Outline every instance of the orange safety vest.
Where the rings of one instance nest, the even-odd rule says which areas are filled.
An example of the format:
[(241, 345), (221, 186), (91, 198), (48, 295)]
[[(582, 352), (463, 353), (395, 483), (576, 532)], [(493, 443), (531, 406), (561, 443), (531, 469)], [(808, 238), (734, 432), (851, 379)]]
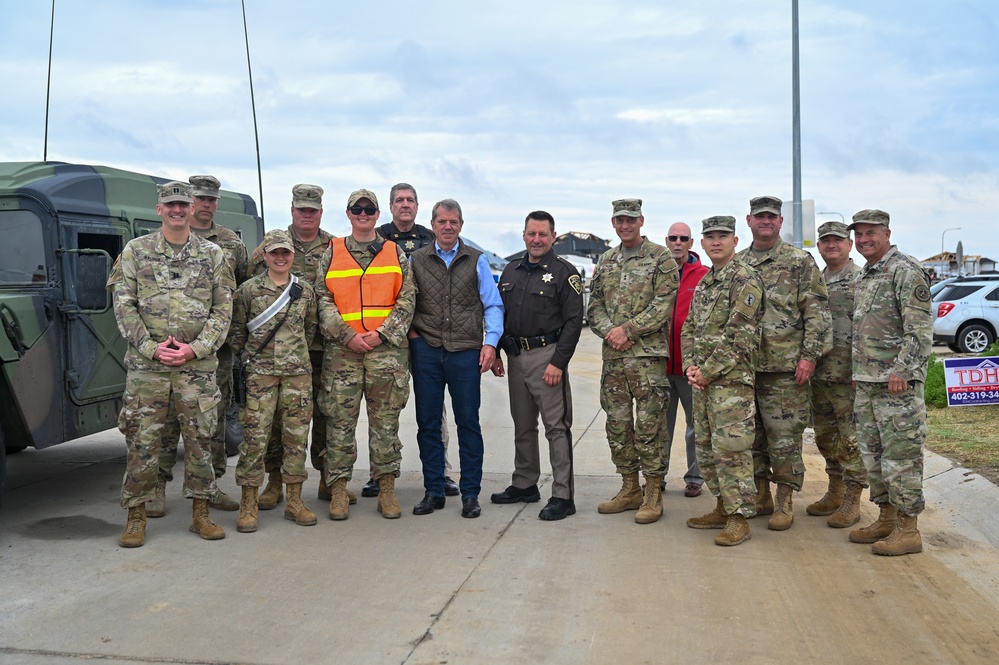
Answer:
[(345, 238), (333, 238), (329, 244), (333, 247), (331, 262), (325, 278), (325, 284), (332, 294), (342, 319), (359, 333), (375, 331), (391, 313), (402, 285), (402, 272), (395, 243), (384, 240), (382, 248), (366, 268), (362, 268), (345, 245)]

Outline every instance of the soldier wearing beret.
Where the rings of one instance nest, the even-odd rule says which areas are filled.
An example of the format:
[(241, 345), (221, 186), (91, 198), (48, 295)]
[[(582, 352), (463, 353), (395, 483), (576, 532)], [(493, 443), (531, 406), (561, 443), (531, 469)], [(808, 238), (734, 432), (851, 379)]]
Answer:
[(736, 546), (751, 537), (747, 519), (756, 515), (753, 469), (755, 359), (760, 341), (760, 324), (765, 308), (764, 285), (756, 271), (734, 259), (738, 239), (735, 234), (735, 217), (715, 216), (703, 220), (701, 246), (713, 266), (696, 287), (689, 315), (682, 331), (684, 373), (693, 389), (693, 405), (698, 463), (708, 488), (717, 500), (715, 509), (708, 514), (686, 520), (688, 527), (700, 529), (724, 529), (714, 540), (720, 546)]
[[(606, 416), (606, 430), (612, 460), (623, 479), (622, 487), (615, 497), (598, 505), (598, 512), (606, 514), (638, 509), (635, 522), (642, 524), (657, 522), (663, 512), (660, 482), (666, 470), (660, 447), (661, 431), (669, 396), (669, 386), (665, 361), (669, 353), (669, 325), (679, 281), (677, 265), (668, 249), (645, 238), (640, 232), (644, 222), (640, 199), (620, 199), (612, 203), (612, 224), (622, 243), (601, 255), (593, 274), (587, 318), (591, 331), (604, 340), (600, 402)], [(639, 472), (644, 473), (646, 483), (644, 495), (639, 480)]]
[(853, 414), (855, 390), (852, 383), (852, 328), (856, 279), (860, 269), (849, 256), (853, 245), (847, 225), (838, 221), (830, 221), (819, 226), (817, 248), (826, 265), (822, 274), (828, 289), (833, 333), (833, 349), (820, 359), (812, 379), (812, 414), (816, 443), (826, 462), (828, 489), (822, 498), (806, 507), (809, 515), (829, 516), (827, 523), (831, 528), (846, 528), (860, 520), (860, 494), (867, 485), (866, 474), (857, 441)]
[[(767, 305), (762, 324), (762, 338), (755, 385), (756, 405), (756, 437), (754, 445), (754, 465), (757, 487), (757, 515), (772, 514), (767, 527), (773, 530), (788, 530), (793, 522), (792, 492), (801, 489), (804, 473), (802, 454), (802, 435), (809, 417), (810, 401), (809, 381), (819, 360), (831, 347), (831, 318), (828, 307), (828, 293), (820, 271), (810, 254), (783, 241), (779, 235), (783, 221), (780, 198), (762, 195), (749, 201), (751, 209), (747, 219), (753, 238), (751, 245), (737, 254), (737, 259), (755, 269), (765, 284)], [(777, 483), (776, 502), (770, 493), (770, 481)]]
[(317, 325), (316, 304), (312, 285), (292, 273), (294, 245), (288, 231), (274, 230), (267, 233), (262, 243), (267, 271), (250, 279), (239, 288), (234, 301), (233, 318), (229, 339), (233, 352), (245, 362), (246, 404), (242, 412), (244, 435), (235, 477), (242, 493), (237, 524), (238, 532), (253, 532), (257, 531), (258, 491), (264, 480), (264, 458), (275, 420), (279, 423), (283, 454), (281, 472), (287, 496), (284, 518), (303, 526), (316, 525), (317, 517), (302, 501), (302, 486), (307, 477), (305, 465), (312, 411), (312, 371), (308, 342), (314, 338)]
[(190, 530), (209, 540), (223, 539), (225, 530), (210, 519), (208, 502), (218, 495), (209, 443), (217, 425), (217, 406), (221, 398), (215, 380), (217, 366), (216, 351), (225, 339), (231, 317), (234, 279), (222, 249), (190, 231), (189, 221), (192, 199), (187, 183), (173, 182), (158, 186), (157, 213), (163, 222), (160, 231), (131, 240), (122, 251), (107, 287), (113, 290), (115, 315), (122, 335), (128, 344), (125, 360), (127, 375), (119, 426), (127, 441), (127, 466), (121, 494), (121, 506), (128, 509), (128, 523), (118, 543), (123, 547), (137, 547), (145, 544), (146, 504), (154, 498), (158, 481), (162, 431), (171, 407), (175, 409), (185, 441), (185, 496), (193, 499), (193, 519)]
[(925, 508), (922, 489), (923, 447), (927, 432), (923, 389), (932, 342), (933, 317), (928, 276), (917, 259), (900, 252), (890, 241), (889, 214), (880, 210), (868, 209), (854, 214), (852, 226), (858, 252), (867, 260), (857, 281), (853, 322), (853, 378), (856, 383), (855, 414), (858, 438), (870, 486), (870, 500), (880, 508), (876, 522), (848, 534), (852, 542), (871, 543), (874, 554), (899, 555), (921, 552), (921, 536), (917, 528), (917, 516)]
[[(499, 345), (507, 352), (509, 367), (508, 385), (511, 414), (514, 422), (515, 468), (510, 487), (491, 496), (491, 502), (501, 504), (539, 501), (540, 464), (538, 430), (538, 415), (544, 424), (553, 475), (552, 496), (538, 516), (544, 521), (560, 520), (575, 513), (572, 455), (572, 403), (568, 366), (581, 333), (583, 312), (582, 284), (578, 269), (552, 250), (556, 238), (554, 217), (545, 211), (533, 211), (526, 216), (523, 235), (527, 250), (523, 258), (507, 265), (500, 278), (499, 289), (504, 306), (504, 334)], [(506, 370), (498, 354), (493, 369), (494, 375), (503, 376)]]

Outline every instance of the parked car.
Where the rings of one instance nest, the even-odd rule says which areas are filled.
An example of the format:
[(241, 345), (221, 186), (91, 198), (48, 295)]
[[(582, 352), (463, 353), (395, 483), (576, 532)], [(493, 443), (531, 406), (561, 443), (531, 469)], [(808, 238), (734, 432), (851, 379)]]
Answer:
[(944, 343), (955, 352), (968, 353), (980, 353), (993, 344), (999, 334), (999, 276), (988, 275), (958, 278), (945, 285), (934, 297), (933, 302), (936, 308), (933, 337), (934, 343)]

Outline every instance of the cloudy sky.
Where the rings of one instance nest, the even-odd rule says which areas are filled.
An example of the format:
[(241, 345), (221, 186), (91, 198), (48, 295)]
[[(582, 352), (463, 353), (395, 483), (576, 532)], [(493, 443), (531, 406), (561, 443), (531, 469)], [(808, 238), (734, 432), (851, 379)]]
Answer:
[[(246, 0), (262, 163), (264, 211), (268, 228), (287, 225), (292, 184), (319, 183), (326, 191), (324, 227), (337, 234), (348, 227), (341, 211), (351, 190), (365, 186), (386, 197), (391, 184), (404, 180), (417, 186), (422, 205), (419, 222), (428, 223), (432, 202), (450, 196), (463, 204), (467, 236), (504, 255), (522, 248), (519, 232), (526, 212), (543, 208), (555, 215), (559, 231), (577, 230), (613, 238), (610, 201), (622, 197), (644, 198), (647, 235), (661, 241), (670, 224), (725, 213), (740, 218), (741, 243), (750, 241), (744, 221), (749, 198), (763, 193), (792, 198), (791, 2), (771, 0), (507, 2), (315, 2)], [(965, 252), (999, 259), (999, 236), (993, 216), (999, 205), (999, 8), (994, 1), (805, 0), (800, 15), (802, 150), (802, 198), (815, 200), (815, 211), (850, 215), (873, 206), (891, 212), (894, 242), (920, 259), (939, 252), (944, 228), (949, 251), (962, 239)], [(57, 0), (48, 151), (49, 160), (109, 165), (182, 180), (194, 173), (214, 173), (226, 186), (260, 199), (241, 12), (239, 0)], [(42, 159), (50, 4), (39, 2), (8, 3), (0, 29), (0, 70), (5, 98), (0, 110), (0, 161), (30, 161)]]

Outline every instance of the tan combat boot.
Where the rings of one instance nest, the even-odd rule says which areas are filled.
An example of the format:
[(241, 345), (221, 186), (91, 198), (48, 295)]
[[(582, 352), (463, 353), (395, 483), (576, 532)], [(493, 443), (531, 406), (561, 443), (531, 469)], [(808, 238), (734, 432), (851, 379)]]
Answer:
[(290, 483), (286, 486), (287, 501), (284, 513), (284, 518), (293, 521), (297, 524), (303, 526), (309, 526), (317, 524), (317, 518), (316, 514), (307, 508), (302, 501), (301, 497), (302, 487), (302, 482)]
[(845, 482), (845, 488), (843, 500), (839, 508), (828, 518), (827, 523), (829, 527), (836, 528), (843, 528), (851, 526), (860, 520), (860, 497), (864, 487), (859, 483), (852, 481)]
[(724, 530), (715, 538), (716, 545), (723, 546), (735, 546), (751, 538), (750, 529), (747, 519), (741, 514), (728, 515)]
[(237, 531), (243, 533), (249, 533), (257, 531), (258, 511), (258, 487), (242, 486), (242, 492), (239, 515), (237, 521)]
[(124, 548), (128, 548), (141, 547), (144, 543), (147, 513), (146, 512), (146, 504), (144, 503), (128, 509), (128, 514), (126, 526), (122, 534), (119, 539), (119, 545)]
[(892, 533), (885, 539), (875, 542), (872, 546), (872, 552), (879, 555), (894, 556), (922, 552), (921, 535), (917, 528), (917, 516), (910, 516), (899, 513), (896, 526)]
[(377, 508), (384, 518), (391, 519), (395, 519), (401, 517), (401, 509), (394, 491), (395, 479), (393, 475), (389, 474), (380, 477), (378, 480), (379, 484), (379, 493), (377, 501)]
[(771, 493), (769, 480), (765, 477), (756, 476), (754, 479), (757, 487), (757, 494), (755, 499), (756, 507), (756, 516), (773, 514), (774, 510), (774, 501)]
[(165, 514), (165, 490), (166, 482), (163, 478), (158, 478), (154, 490), (154, 496), (152, 500), (144, 504), (145, 508), (146, 517), (153, 518), (163, 517)]
[(205, 498), (199, 498), (195, 497), (193, 500), (193, 518), (192, 523), (188, 530), (194, 533), (198, 533), (203, 539), (210, 540), (219, 540), (225, 538), (225, 533), (223, 527), (213, 522), (210, 516), (209, 509), (209, 500)]
[[(320, 477), (318, 492), (318, 499), (321, 501), (329, 501), (332, 497), (330, 486), (326, 484), (324, 479)], [(346, 490), (349, 505), (353, 505), (357, 503), (357, 497), (355, 493), (348, 489)]]
[(645, 476), (645, 489), (643, 501), (635, 517), (635, 522), (639, 524), (648, 524), (653, 523), (659, 520), (663, 513), (663, 507), (660, 483), (661, 476)]
[(329, 509), (329, 518), (332, 520), (346, 520), (349, 516), (349, 501), (346, 491), (347, 478), (341, 478), (334, 481), (330, 486), (331, 494), (331, 499)]
[(881, 504), (878, 518), (871, 524), (865, 527), (851, 531), (849, 535), (849, 540), (854, 543), (869, 544), (874, 543), (889, 536), (894, 531), (898, 521), (898, 515), (897, 508), (889, 504)]
[(611, 514), (618, 513), (628, 510), (636, 510), (640, 508), (643, 502), (644, 498), (641, 487), (639, 483), (639, 475), (637, 471), (629, 474), (623, 475), (623, 484), (621, 489), (613, 498), (598, 505), (598, 512), (602, 514)]
[(778, 483), (773, 513), (768, 523), (769, 530), (776, 530), (780, 531), (789, 529), (793, 522), (793, 516), (792, 501), (793, 489), (790, 485), (783, 483)]
[(827, 516), (833, 514), (839, 508), (843, 501), (845, 488), (842, 476), (838, 475), (830, 475), (828, 481), (828, 487), (824, 496), (814, 503), (810, 504), (806, 507), (806, 513), (815, 516)]
[(722, 498), (718, 497), (715, 509), (704, 515), (697, 517), (689, 518), (686, 523), (688, 527), (698, 529), (721, 529), (726, 527), (728, 522), (728, 517), (724, 510)]
[(275, 470), (268, 473), (268, 481), (263, 491), (258, 498), (258, 506), (260, 510), (270, 510), (275, 508), (283, 499), (283, 485), (282, 476), (280, 470)]
[(220, 489), (215, 499), (211, 500), (209, 504), (211, 508), (224, 511), (236, 511), (240, 509), (240, 503), (235, 500)]

